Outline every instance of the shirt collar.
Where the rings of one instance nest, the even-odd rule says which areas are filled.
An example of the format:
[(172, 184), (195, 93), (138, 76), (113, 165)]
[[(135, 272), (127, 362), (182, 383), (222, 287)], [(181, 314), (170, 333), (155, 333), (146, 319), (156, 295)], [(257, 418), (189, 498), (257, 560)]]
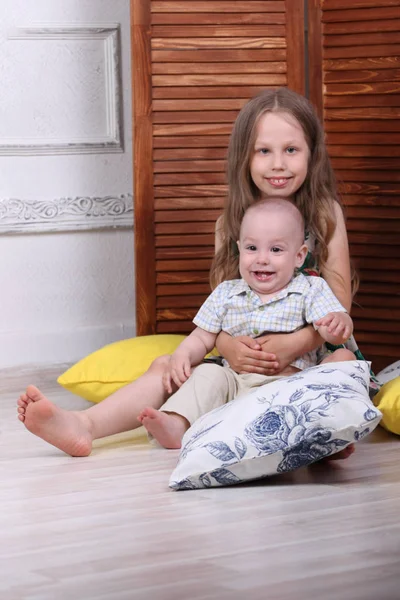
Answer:
[(234, 281), (232, 287), (229, 292), (228, 297), (231, 298), (238, 295), (251, 291), (251, 289), (244, 279), (239, 279)]

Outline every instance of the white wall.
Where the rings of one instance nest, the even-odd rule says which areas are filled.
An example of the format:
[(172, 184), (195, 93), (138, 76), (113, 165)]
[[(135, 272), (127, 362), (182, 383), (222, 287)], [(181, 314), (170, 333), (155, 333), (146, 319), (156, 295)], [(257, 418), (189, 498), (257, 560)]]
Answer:
[(72, 362), (108, 342), (134, 335), (135, 309), (134, 300), (131, 123), (130, 28), (129, 0), (1, 0), (0, 57), (2, 90), (0, 100), (0, 368), (32, 363), (51, 363)]

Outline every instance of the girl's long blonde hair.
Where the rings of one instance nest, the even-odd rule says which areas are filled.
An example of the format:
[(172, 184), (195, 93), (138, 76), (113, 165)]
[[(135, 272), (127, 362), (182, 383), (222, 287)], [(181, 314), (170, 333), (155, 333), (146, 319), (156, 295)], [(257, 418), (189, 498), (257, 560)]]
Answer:
[(307, 230), (315, 236), (317, 260), (320, 268), (326, 263), (329, 243), (332, 238), (336, 225), (334, 202), (339, 202), (336, 182), (324, 140), (324, 132), (312, 105), (305, 97), (285, 88), (274, 90), (266, 90), (256, 96), (247, 103), (240, 112), (235, 122), (229, 143), (227, 165), (228, 193), (223, 214), (222, 231), (222, 245), (215, 255), (211, 269), (210, 278), (212, 289), (222, 281), (239, 277), (237, 241), (243, 216), (249, 206), (260, 199), (260, 191), (255, 185), (250, 174), (250, 164), (254, 149), (258, 123), (261, 116), (268, 112), (285, 113), (292, 115), (302, 127), (310, 153), (307, 175), (303, 184), (295, 194), (294, 202), (302, 213)]

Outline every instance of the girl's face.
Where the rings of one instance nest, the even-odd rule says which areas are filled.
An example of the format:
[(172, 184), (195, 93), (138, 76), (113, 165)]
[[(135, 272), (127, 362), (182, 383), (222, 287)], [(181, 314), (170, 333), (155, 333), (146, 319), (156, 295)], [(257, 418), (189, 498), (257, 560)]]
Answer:
[(267, 112), (260, 118), (257, 129), (255, 144), (250, 162), (250, 171), (253, 182), (261, 192), (261, 199), (279, 193), (281, 197), (291, 198), (302, 185), (307, 175), (309, 157), (310, 153), (302, 127), (296, 119), (289, 113), (281, 113)]

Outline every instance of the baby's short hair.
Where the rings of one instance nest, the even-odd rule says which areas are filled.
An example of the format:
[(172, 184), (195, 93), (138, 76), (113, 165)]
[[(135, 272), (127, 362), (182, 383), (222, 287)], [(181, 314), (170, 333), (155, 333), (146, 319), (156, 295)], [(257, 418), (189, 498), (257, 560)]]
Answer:
[(269, 198), (260, 200), (252, 204), (246, 211), (244, 216), (256, 211), (271, 213), (281, 212), (283, 219), (290, 219), (291, 224), (299, 234), (300, 243), (304, 242), (305, 227), (303, 215), (295, 204), (291, 200), (277, 195)]

